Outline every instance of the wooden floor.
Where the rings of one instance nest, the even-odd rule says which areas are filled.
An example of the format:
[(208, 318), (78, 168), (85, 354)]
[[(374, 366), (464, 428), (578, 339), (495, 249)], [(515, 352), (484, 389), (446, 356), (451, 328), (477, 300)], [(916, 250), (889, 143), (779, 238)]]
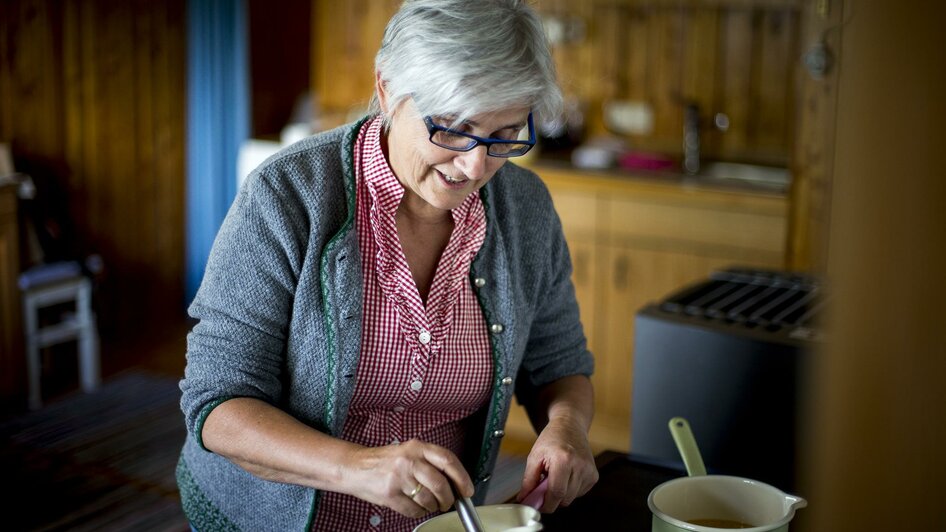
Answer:
[(186, 433), (179, 405), (180, 395), (177, 378), (157, 375), (136, 370), (127, 370), (105, 378), (100, 388), (87, 394), (76, 390), (51, 399), (40, 409), (0, 422), (0, 459), (8, 488), (4, 497), (6, 530), (62, 531), (78, 532), (91, 531), (184, 532), (190, 529), (181, 508), (175, 476), (175, 468)]

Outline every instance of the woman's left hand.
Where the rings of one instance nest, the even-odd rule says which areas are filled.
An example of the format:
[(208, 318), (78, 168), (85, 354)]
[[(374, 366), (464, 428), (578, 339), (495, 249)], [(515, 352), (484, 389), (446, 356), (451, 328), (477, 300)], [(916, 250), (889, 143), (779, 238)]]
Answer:
[(594, 458), (583, 423), (565, 417), (551, 419), (539, 435), (528, 456), (522, 486), (516, 500), (521, 501), (540, 484), (544, 475), (548, 480), (544, 501), (540, 511), (544, 513), (551, 513), (561, 506), (568, 506), (578, 497), (585, 494), (597, 482), (599, 475), (595, 465)]

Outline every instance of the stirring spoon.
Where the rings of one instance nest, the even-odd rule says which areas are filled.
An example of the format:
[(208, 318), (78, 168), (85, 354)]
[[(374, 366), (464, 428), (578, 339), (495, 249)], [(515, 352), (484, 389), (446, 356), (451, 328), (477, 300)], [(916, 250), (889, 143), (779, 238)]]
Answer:
[(678, 450), (684, 462), (687, 472), (689, 476), (701, 476), (706, 475), (706, 469), (699, 450), (689, 424), (685, 418), (679, 417), (675, 417), (670, 420), (668, 425)]
[(474, 505), (469, 497), (462, 497), (451, 481), (451, 487), (453, 488), (455, 497), (455, 506), (458, 516), (466, 532), (484, 532), (484, 527), (478, 515)]

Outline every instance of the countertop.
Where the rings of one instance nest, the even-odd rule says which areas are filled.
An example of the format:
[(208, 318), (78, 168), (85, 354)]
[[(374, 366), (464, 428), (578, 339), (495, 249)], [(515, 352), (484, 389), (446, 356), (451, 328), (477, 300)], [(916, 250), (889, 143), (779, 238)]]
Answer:
[(785, 198), (788, 194), (789, 185), (780, 185), (764, 184), (733, 179), (719, 178), (703, 175), (690, 175), (674, 169), (662, 170), (626, 169), (617, 167), (604, 169), (584, 168), (575, 167), (566, 159), (559, 157), (552, 158), (541, 157), (533, 159), (527, 159), (522, 165), (534, 171), (541, 177), (545, 174), (562, 175), (569, 175), (604, 183), (632, 182), (660, 186), (670, 186), (683, 189), (701, 190), (779, 198)]

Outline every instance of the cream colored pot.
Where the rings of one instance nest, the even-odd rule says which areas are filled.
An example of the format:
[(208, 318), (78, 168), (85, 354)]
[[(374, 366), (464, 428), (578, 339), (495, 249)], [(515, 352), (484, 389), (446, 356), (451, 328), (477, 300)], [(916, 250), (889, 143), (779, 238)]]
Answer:
[[(715, 532), (737, 528), (751, 532), (786, 532), (796, 510), (808, 504), (803, 498), (787, 494), (770, 485), (746, 478), (721, 475), (700, 475), (680, 478), (668, 481), (654, 488), (648, 498), (648, 505), (653, 514), (652, 523), (652, 532)], [(730, 526), (740, 522), (745, 527), (723, 526), (727, 521)]]

